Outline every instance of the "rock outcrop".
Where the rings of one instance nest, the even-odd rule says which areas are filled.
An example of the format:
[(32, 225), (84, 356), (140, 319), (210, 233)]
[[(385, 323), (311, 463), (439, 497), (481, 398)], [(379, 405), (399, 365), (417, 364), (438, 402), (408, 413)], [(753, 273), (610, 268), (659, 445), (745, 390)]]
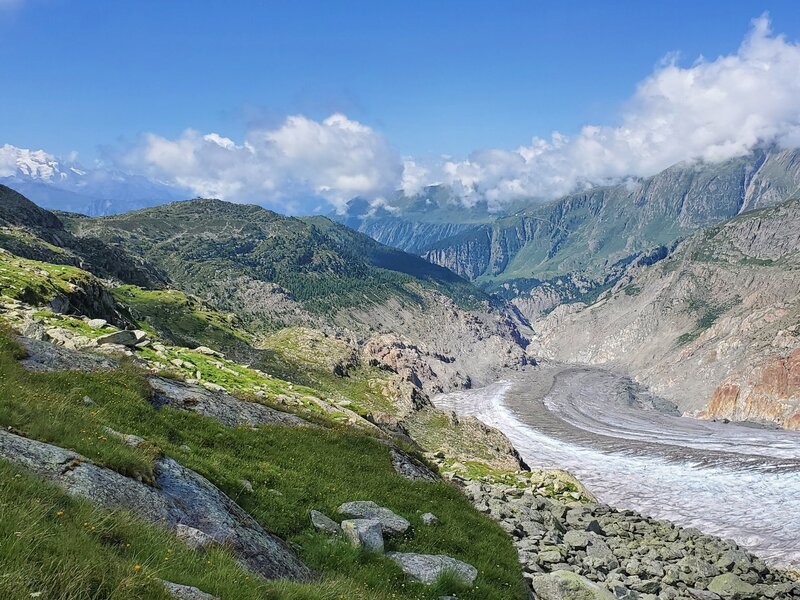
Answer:
[(771, 421), (779, 424), (788, 429), (800, 430), (800, 347), (786, 356), (780, 355), (769, 358), (750, 372), (741, 373), (731, 377), (716, 388), (707, 406), (698, 416), (704, 418), (728, 419), (735, 421)]
[(57, 484), (71, 495), (82, 497), (109, 508), (130, 510), (146, 521), (176, 530), (179, 525), (191, 527), (229, 548), (243, 566), (266, 579), (283, 578), (293, 580), (306, 580), (312, 577), (311, 571), (300, 561), (283, 541), (267, 532), (246, 512), (206, 479), (166, 457), (156, 460), (153, 467), (156, 487), (152, 487), (103, 467), (98, 466), (72, 451), (22, 437), (0, 429), (0, 457), (25, 468)]
[(294, 415), (276, 410), (259, 403), (240, 400), (223, 391), (212, 391), (198, 385), (160, 377), (150, 377), (149, 381), (153, 391), (151, 402), (156, 407), (169, 406), (176, 409), (189, 411), (213, 418), (229, 427), (246, 426), (277, 425), (306, 426), (310, 425), (307, 421)]

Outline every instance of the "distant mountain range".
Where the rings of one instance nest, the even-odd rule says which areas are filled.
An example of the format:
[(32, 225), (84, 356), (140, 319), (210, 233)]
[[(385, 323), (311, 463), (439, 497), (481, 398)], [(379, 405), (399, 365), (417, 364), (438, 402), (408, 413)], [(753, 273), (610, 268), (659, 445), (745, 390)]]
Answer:
[(549, 202), (510, 207), (506, 214), (491, 214), (483, 203), (467, 208), (445, 188), (433, 187), (412, 198), (397, 196), (378, 209), (369, 209), (362, 200), (352, 201), (346, 214), (334, 217), (382, 242), (423, 256), (433, 263), (442, 265), (492, 291), (514, 301), (530, 319), (564, 301), (588, 300), (611, 286), (631, 262), (652, 262), (665, 257), (674, 243), (695, 231), (757, 208), (775, 205), (800, 188), (800, 150), (758, 149), (749, 155), (718, 163), (680, 163), (648, 178), (631, 179), (617, 185), (592, 188)]
[[(614, 285), (630, 264), (650, 264), (666, 257), (678, 241), (699, 230), (757, 208), (772, 206), (793, 194), (800, 186), (800, 150), (769, 147), (721, 163), (682, 162), (648, 178), (631, 178), (616, 185), (590, 188), (549, 202), (523, 198), (503, 207), (502, 211), (493, 210), (485, 200), (466, 200), (445, 185), (431, 186), (412, 196), (399, 192), (381, 200), (354, 198), (342, 214), (331, 213), (329, 217), (384, 244), (416, 255), (474, 282), (487, 293), (497, 294), (513, 302), (531, 320), (564, 302), (589, 301)], [(46, 152), (26, 150), (7, 145), (0, 148), (0, 181), (47, 208), (96, 216), (107, 216), (160, 205), (192, 195), (148, 178), (101, 167), (86, 169), (75, 163), (60, 161)]]
[(75, 162), (62, 161), (42, 150), (34, 151), (7, 145), (0, 147), (0, 183), (12, 188), (45, 208), (79, 213), (94, 216), (113, 214), (160, 204), (188, 197), (189, 193), (144, 177), (105, 167), (86, 168)]

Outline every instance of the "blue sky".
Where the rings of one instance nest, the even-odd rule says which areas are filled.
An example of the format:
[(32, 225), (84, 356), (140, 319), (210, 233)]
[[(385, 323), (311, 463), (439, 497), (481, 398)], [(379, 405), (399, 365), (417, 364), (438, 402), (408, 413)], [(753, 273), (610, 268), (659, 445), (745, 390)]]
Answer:
[(3, 92), (0, 96), (0, 128), (7, 143), (44, 148), (62, 155), (73, 149), (91, 157), (99, 145), (151, 131), (174, 136), (187, 127), (238, 135), (253, 121), (274, 124), (288, 114), (302, 113), (319, 119), (337, 110), (381, 130), (401, 153), (419, 155), (428, 153), (462, 155), (481, 147), (513, 147), (552, 130), (572, 131), (587, 122), (611, 121), (636, 84), (668, 53), (679, 51), (685, 61), (727, 53), (736, 48), (752, 19), (768, 9), (777, 29), (796, 39), (800, 36), (800, 14), (796, 2), (499, 2), (242, 2), (59, 0), (28, 0), (0, 17)]
[(735, 53), (751, 28), (751, 20), (768, 11), (773, 31), (793, 43), (800, 38), (800, 13), (795, 2), (696, 1), (516, 2), (372, 2), (243, 2), (63, 0), (0, 0), (0, 46), (2, 85), (0, 97), (0, 144), (42, 149), (61, 157), (75, 150), (83, 162), (124, 153), (148, 132), (175, 141), (188, 128), (204, 133), (216, 133), (240, 143), (252, 131), (279, 129), (288, 115), (303, 115), (317, 123), (336, 112), (375, 131), (399, 157), (413, 156), (418, 163), (495, 148), (512, 149), (557, 130), (571, 136), (588, 124), (612, 126), (622, 122), (640, 83), (655, 72), (665, 57), (678, 52), (677, 64), (688, 69), (700, 55), (710, 60)]

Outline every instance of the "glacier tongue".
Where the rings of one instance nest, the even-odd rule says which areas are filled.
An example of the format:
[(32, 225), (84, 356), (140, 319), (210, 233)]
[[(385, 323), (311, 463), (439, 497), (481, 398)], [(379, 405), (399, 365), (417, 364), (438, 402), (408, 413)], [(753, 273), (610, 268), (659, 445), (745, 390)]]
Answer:
[(535, 371), (479, 389), (443, 394), (433, 399), (437, 407), (477, 417), (504, 432), (531, 467), (557, 467), (571, 470), (602, 502), (693, 527), (721, 537), (731, 538), (774, 564), (800, 567), (800, 433), (694, 420), (620, 401), (618, 389), (622, 377), (599, 369), (567, 368), (547, 376)]

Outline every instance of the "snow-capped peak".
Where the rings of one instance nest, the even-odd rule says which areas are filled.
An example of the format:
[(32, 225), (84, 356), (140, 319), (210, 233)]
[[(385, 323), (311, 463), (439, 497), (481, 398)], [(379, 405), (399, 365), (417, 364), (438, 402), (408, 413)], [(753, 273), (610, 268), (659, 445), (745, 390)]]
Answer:
[(34, 150), (19, 148), (9, 144), (5, 144), (0, 149), (0, 176), (7, 177), (22, 176), (34, 180), (51, 183), (66, 181), (69, 177), (69, 173), (62, 170), (58, 158), (42, 150)]

